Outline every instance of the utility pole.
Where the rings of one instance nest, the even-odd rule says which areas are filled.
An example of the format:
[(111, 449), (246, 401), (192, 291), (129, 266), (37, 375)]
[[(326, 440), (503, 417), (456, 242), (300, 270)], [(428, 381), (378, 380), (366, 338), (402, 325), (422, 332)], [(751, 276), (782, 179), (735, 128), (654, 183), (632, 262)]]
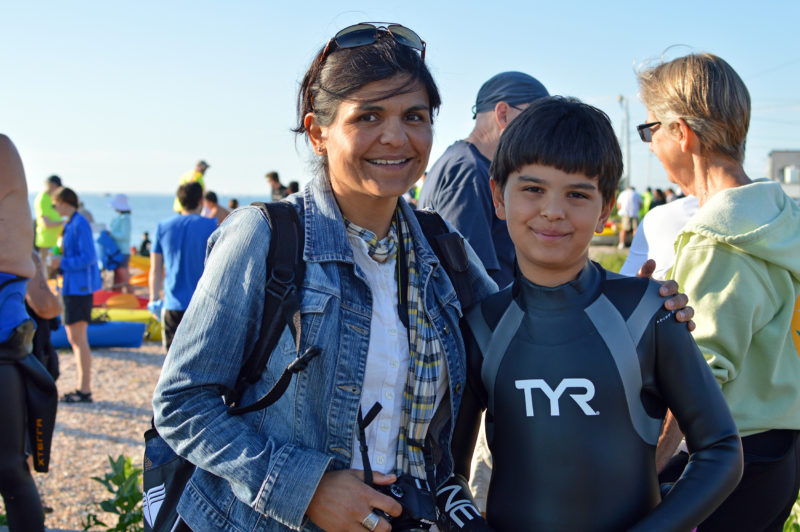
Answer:
[(622, 95), (618, 95), (618, 101), (624, 112), (622, 138), (625, 144), (625, 154), (623, 183), (625, 188), (631, 184), (631, 169), (630, 146), (630, 128), (629, 105), (629, 100)]

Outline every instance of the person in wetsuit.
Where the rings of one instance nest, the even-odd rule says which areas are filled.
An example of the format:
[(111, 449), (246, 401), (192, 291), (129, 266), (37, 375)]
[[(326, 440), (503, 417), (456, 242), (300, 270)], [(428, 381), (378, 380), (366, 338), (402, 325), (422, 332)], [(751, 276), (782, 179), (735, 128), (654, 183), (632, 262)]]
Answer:
[(8, 137), (0, 134), (0, 217), (3, 221), (3, 230), (0, 234), (0, 303), (0, 428), (0, 493), (4, 499), (9, 528), (13, 531), (44, 531), (44, 517), (38, 493), (26, 462), (26, 396), (24, 375), (16, 361), (25, 356), (33, 334), (33, 325), (25, 310), (26, 281), (36, 273), (31, 257), (33, 246), (33, 230), (23, 167), (15, 147)]
[[(517, 273), (511, 286), (485, 300), (467, 315), (474, 349), (468, 349), (468, 379), (453, 439), (456, 473), (467, 476), (481, 411), (486, 409), (486, 432), (494, 463), (487, 504), (487, 523), (495, 530), (685, 531), (693, 528), (732, 492), (742, 473), (742, 451), (735, 424), (714, 379), (687, 330), (664, 309), (655, 282), (610, 274), (588, 259), (588, 247), (594, 231), (601, 230), (610, 213), (622, 169), (621, 152), (609, 120), (601, 111), (573, 99), (554, 97), (533, 102), (504, 132), (492, 165), (493, 193), (498, 216), (506, 220), (517, 255)], [(655, 466), (655, 449), (666, 408), (670, 408), (685, 431), (692, 455), (682, 477), (662, 499)]]

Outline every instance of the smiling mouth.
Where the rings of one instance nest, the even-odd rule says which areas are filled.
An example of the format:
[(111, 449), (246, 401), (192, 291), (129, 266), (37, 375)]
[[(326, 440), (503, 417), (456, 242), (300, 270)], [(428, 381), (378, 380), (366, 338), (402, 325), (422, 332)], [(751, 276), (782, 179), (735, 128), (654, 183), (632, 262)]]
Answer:
[(566, 236), (567, 233), (554, 232), (542, 231), (534, 231), (540, 238), (547, 240), (557, 240)]
[(401, 159), (371, 159), (367, 161), (372, 164), (382, 166), (399, 166), (411, 161), (411, 158), (405, 158)]

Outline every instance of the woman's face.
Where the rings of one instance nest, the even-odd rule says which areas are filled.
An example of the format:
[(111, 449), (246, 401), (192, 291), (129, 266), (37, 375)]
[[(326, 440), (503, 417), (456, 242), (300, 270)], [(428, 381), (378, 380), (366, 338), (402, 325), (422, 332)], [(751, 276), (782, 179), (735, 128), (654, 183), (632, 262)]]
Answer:
[[(652, 140), (649, 144), (650, 151), (655, 154), (664, 168), (670, 181), (681, 186), (686, 186), (685, 166), (686, 158), (682, 152), (680, 143), (669, 130), (670, 124), (666, 122), (652, 128)], [(659, 121), (652, 112), (648, 109), (647, 118), (647, 122), (654, 122)]]
[(317, 152), (327, 154), (329, 175), (334, 193), (340, 198), (371, 200), (378, 199), (395, 199), (407, 191), (423, 173), (427, 165), (432, 144), (431, 111), (427, 94), (422, 84), (413, 86), (411, 91), (375, 101), (374, 99), (403, 85), (407, 78), (401, 74), (391, 78), (367, 84), (339, 104), (334, 120), (329, 126), (313, 126), (307, 129)]
[(53, 202), (53, 206), (56, 211), (60, 216), (65, 217), (71, 214), (72, 209), (71, 206), (64, 202), (58, 201)]

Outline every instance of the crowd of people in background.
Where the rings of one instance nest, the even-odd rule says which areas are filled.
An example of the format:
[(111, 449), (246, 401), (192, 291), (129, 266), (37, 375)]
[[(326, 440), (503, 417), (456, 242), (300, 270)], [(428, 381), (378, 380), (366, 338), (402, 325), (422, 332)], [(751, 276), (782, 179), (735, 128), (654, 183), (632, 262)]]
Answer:
[[(441, 532), (531, 529), (780, 530), (800, 490), (800, 357), (792, 329), (800, 300), (800, 208), (775, 184), (749, 178), (741, 167), (751, 108), (747, 88), (730, 65), (712, 54), (692, 54), (640, 71), (638, 79), (648, 118), (637, 130), (680, 191), (621, 186), (622, 153), (606, 114), (576, 99), (553, 96), (538, 79), (520, 71), (499, 72), (479, 87), (471, 113), (475, 126), (427, 169), (440, 93), (425, 63), (426, 43), (408, 27), (365, 23), (343, 29), (320, 47), (300, 86), (296, 132), (311, 145), (318, 169), (301, 195), (298, 181), (282, 184), (277, 170), (268, 172), (265, 200), (284, 201), (304, 222), (304, 276), (298, 293), (297, 336), (283, 330), (264, 369), (244, 392), (256, 400), (293, 365), (287, 396), (256, 417), (228, 415), (220, 396), (235, 381), (248, 354), (261, 343), (270, 242), (282, 240), (260, 210), (231, 199), (226, 209), (204, 181), (210, 166), (204, 159), (179, 178), (171, 215), (132, 247), (132, 207), (127, 194), (113, 194), (108, 203), (115, 213), (102, 240), (77, 193), (51, 174), (29, 208), (22, 164), (10, 139), (0, 135), (0, 215), (15, 227), (0, 234), (0, 388), (5, 405), (0, 423), (9, 429), (0, 442), (0, 486), (12, 530), (43, 530), (43, 508), (26, 463), (25, 417), (32, 409), (20, 360), (31, 354), (47, 373), (46, 392), (57, 401), (58, 358), (48, 339), (59, 315), (78, 369), (74, 389), (59, 396), (62, 403), (93, 403), (89, 329), (95, 293), (104, 286), (100, 263), (112, 291), (131, 293), (131, 253), (149, 257), (147, 308), (160, 320), (167, 359), (153, 398), (154, 425), (174, 451), (198, 466), (179, 502), (176, 530), (215, 530), (219, 523), (262, 530), (361, 529), (388, 531), (404, 509), (385, 487), (408, 478), (431, 500)], [(467, 301), (451, 276), (442, 274), (441, 240), (430, 237), (414, 209), (435, 210), (458, 239), (471, 296)], [(619, 249), (631, 245), (620, 275), (588, 260), (589, 243), (615, 210), (620, 219)], [(325, 355), (296, 364), (311, 349), (321, 349)], [(695, 324), (681, 287), (696, 307)]]

